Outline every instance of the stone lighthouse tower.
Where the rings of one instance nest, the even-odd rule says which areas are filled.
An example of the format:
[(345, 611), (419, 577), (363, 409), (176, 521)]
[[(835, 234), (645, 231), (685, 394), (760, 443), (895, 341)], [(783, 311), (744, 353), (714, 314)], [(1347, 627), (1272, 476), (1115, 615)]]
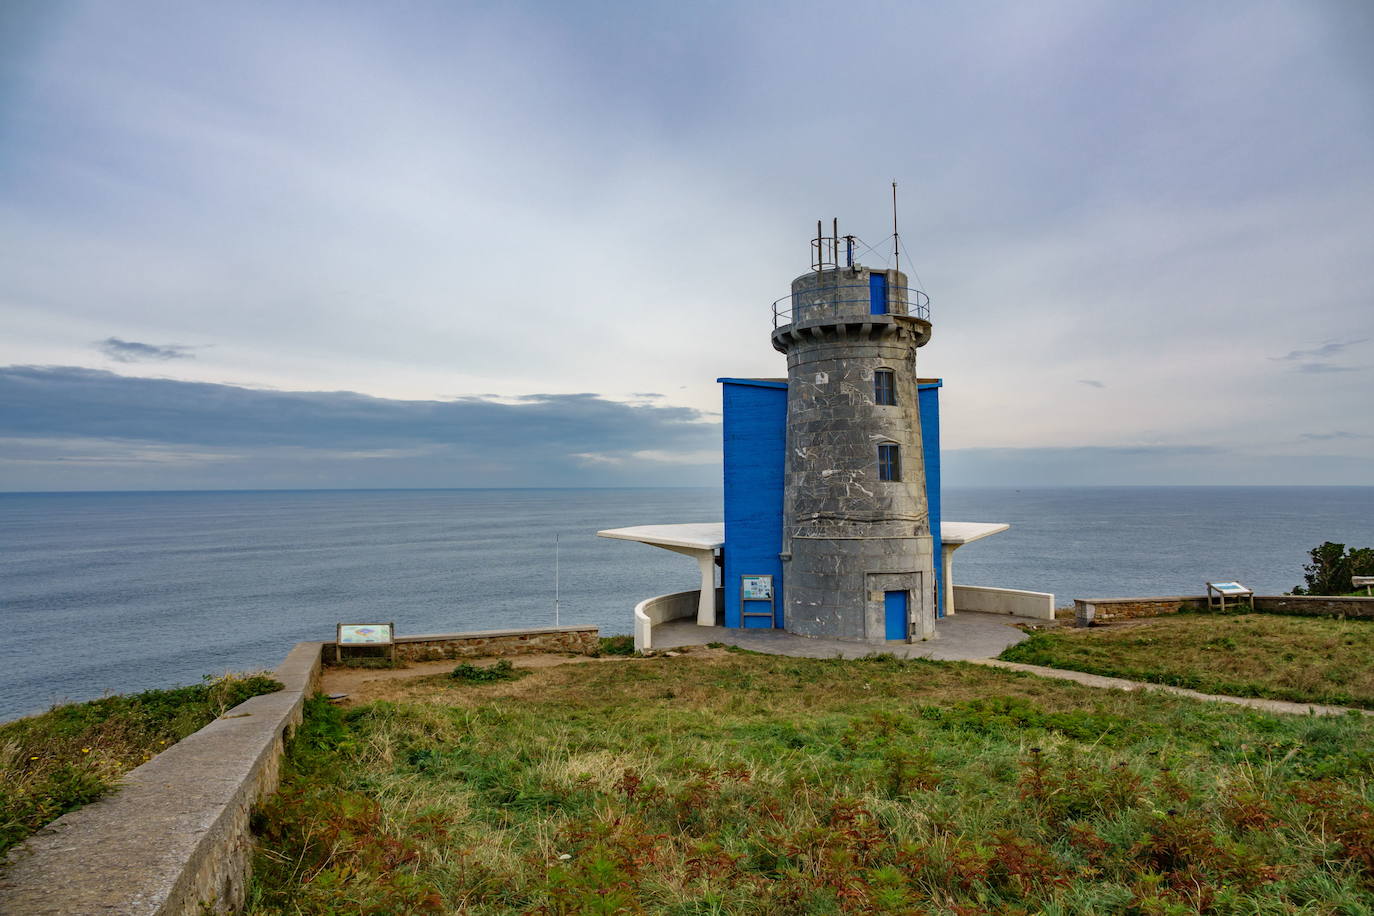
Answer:
[(787, 356), (788, 368), (782, 559), (786, 630), (802, 635), (872, 641), (933, 638), (936, 613), (935, 552), (926, 500), (915, 354), (932, 337), (927, 296), (909, 286), (902, 271), (869, 269), (853, 262), (853, 237), (823, 236), (819, 226), (812, 253), (812, 270), (792, 281), (791, 296), (776, 304), (772, 345)]

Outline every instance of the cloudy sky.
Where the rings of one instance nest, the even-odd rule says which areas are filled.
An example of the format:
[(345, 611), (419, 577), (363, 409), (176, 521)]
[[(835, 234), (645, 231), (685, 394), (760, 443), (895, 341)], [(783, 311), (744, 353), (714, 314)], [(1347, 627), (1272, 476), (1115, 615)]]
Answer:
[(783, 375), (786, 367), (769, 345), (770, 305), (806, 267), (815, 220), (832, 218), (876, 247), (862, 259), (875, 267), (890, 261), (890, 181), (900, 183), (902, 241), (933, 304), (934, 340), (920, 353), (920, 374), (944, 377), (943, 429), (947, 482), (972, 485), (1374, 483), (1374, 6), (1359, 0), (1192, 2), (722, 3), (718, 2), (80, 3), (10, 1), (0, 5), (0, 489), (713, 484), (719, 479), (718, 376)]

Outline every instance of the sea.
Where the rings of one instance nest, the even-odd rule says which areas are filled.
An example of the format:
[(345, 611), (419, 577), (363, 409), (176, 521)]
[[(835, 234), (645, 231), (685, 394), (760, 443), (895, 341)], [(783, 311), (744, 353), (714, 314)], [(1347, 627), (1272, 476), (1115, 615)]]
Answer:
[[(633, 606), (644, 597), (697, 587), (697, 566), (689, 557), (640, 544), (595, 537), (600, 528), (718, 520), (723, 516), (718, 488), (0, 493), (0, 721), (107, 694), (194, 683), (208, 675), (273, 668), (296, 641), (330, 639), (338, 622), (395, 622), (398, 635), (565, 624), (596, 624), (604, 635), (630, 632)], [(953, 559), (956, 583), (1050, 591), (1062, 607), (1077, 598), (1201, 593), (1207, 580), (1236, 579), (1260, 593), (1279, 594), (1301, 584), (1308, 550), (1325, 541), (1374, 547), (1374, 487), (1139, 487), (1131, 488), (945, 488), (945, 520), (1010, 523), (1011, 530), (960, 548)]]

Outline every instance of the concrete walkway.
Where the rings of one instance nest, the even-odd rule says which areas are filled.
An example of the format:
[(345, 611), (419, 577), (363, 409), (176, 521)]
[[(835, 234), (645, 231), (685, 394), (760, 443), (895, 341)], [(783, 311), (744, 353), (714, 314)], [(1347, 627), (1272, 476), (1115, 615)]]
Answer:
[(698, 626), (692, 619), (675, 620), (653, 627), (652, 647), (656, 650), (715, 642), (766, 653), (796, 657), (857, 658), (876, 653), (890, 653), (898, 657), (955, 661), (993, 658), (1009, 646), (1025, 639), (1027, 635), (1016, 624), (1044, 625), (1048, 621), (1000, 614), (966, 612), (939, 620), (936, 627), (937, 639), (913, 644), (900, 641), (873, 643), (798, 636), (779, 629), (736, 629)]
[(797, 657), (834, 658), (858, 658), (875, 653), (890, 653), (898, 657), (968, 662), (1106, 689), (1158, 691), (1197, 700), (1227, 703), (1279, 714), (1333, 716), (1355, 712), (1374, 717), (1374, 711), (1326, 705), (1209, 694), (1178, 687), (997, 660), (997, 654), (1028, 637), (1016, 624), (1044, 625), (1047, 621), (1001, 615), (966, 612), (938, 621), (936, 640), (911, 644), (902, 642), (862, 643), (831, 639), (812, 639), (773, 629), (732, 629), (721, 627), (700, 627), (691, 619), (671, 621), (653, 628), (652, 647), (657, 650), (715, 642), (769, 654)]

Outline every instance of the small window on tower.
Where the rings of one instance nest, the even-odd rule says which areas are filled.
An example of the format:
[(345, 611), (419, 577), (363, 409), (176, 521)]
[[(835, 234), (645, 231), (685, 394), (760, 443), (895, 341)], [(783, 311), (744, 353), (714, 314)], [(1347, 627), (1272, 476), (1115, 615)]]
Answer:
[(891, 370), (879, 369), (874, 372), (875, 405), (896, 405), (894, 372)]
[(878, 445), (878, 459), (879, 479), (883, 481), (901, 481), (899, 446), (895, 444), (887, 443)]

